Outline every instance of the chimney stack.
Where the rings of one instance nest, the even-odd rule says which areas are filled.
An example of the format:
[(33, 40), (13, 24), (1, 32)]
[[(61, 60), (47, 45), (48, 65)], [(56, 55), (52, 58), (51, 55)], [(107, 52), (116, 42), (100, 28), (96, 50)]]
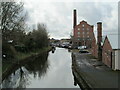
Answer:
[(98, 50), (98, 59), (101, 60), (102, 60), (102, 48), (101, 44), (102, 40), (102, 22), (98, 22), (97, 25), (97, 38)]
[(98, 43), (101, 43), (102, 41), (102, 22), (98, 22), (97, 25), (97, 30), (98, 34), (97, 32), (98, 38)]
[(73, 16), (73, 27), (74, 29), (77, 24), (77, 16), (76, 9), (74, 9)]

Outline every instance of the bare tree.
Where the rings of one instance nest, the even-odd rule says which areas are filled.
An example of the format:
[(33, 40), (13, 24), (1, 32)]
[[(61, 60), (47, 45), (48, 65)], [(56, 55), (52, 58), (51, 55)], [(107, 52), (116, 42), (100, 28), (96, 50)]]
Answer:
[(23, 11), (23, 3), (22, 2), (16, 3), (18, 2), (1, 2), (1, 27), (3, 38), (4, 40), (8, 40), (8, 37), (9, 39), (11, 35), (11, 31), (14, 30), (24, 30), (25, 19), (26, 17), (25, 18), (25, 13)]

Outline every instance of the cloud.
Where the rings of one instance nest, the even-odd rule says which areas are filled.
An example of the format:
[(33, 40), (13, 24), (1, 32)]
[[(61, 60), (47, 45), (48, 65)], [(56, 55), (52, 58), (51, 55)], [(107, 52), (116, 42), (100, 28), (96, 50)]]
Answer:
[(94, 25), (95, 25), (95, 32), (96, 30), (96, 24), (98, 21), (102, 21), (103, 23), (103, 28), (105, 31), (109, 31), (116, 30), (117, 25), (116, 21), (117, 23), (117, 3), (115, 2), (40, 2), (37, 0), (35, 2), (31, 0), (27, 1), (28, 0), (25, 0), (25, 8), (29, 13), (29, 21), (27, 21), (30, 26), (34, 26), (32, 25), (39, 23), (37, 22), (44, 23), (47, 25), (48, 31), (51, 37), (58, 38), (67, 38), (69, 37), (72, 30), (73, 24), (72, 19), (73, 21), (73, 9), (76, 8), (77, 10), (77, 20), (78, 24), (81, 20), (86, 20), (89, 24)]

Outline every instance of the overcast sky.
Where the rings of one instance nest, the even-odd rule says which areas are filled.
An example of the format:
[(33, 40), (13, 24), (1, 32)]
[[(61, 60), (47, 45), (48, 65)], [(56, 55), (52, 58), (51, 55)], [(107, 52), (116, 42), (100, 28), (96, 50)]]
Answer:
[(98, 0), (96, 2), (92, 1), (94, 2), (75, 2), (71, 1), (67, 2), (55, 2), (57, 1), (48, 2), (47, 0), (44, 2), (42, 2), (38, 0), (24, 0), (24, 6), (25, 8), (28, 12), (29, 20), (28, 18), (27, 22), (30, 27), (35, 27), (34, 25), (39, 22), (39, 23), (43, 23), (47, 25), (47, 27), (50, 37), (53, 38), (59, 39), (64, 38), (69, 38), (73, 28), (73, 10), (76, 9), (77, 11), (77, 24), (79, 24), (79, 22), (83, 20), (87, 21), (90, 25), (94, 25), (94, 31), (96, 35), (96, 26), (98, 21), (102, 21), (103, 25), (103, 35), (110, 34), (116, 34), (118, 29), (118, 2), (98, 2)]

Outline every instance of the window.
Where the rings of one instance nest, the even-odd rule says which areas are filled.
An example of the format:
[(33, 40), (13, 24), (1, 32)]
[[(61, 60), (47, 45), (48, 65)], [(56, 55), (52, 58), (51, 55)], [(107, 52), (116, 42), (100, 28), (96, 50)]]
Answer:
[(84, 24), (82, 24), (82, 27), (84, 27)]
[(80, 30), (80, 28), (77, 29)]
[(89, 32), (86, 33), (89, 34)]
[(84, 28), (81, 29), (84, 30)]
[(78, 32), (78, 36), (80, 33), (81, 32)]
[(85, 34), (85, 32), (82, 33)]
[(89, 38), (89, 34), (87, 37)]
[(89, 28), (86, 29), (89, 30)]

